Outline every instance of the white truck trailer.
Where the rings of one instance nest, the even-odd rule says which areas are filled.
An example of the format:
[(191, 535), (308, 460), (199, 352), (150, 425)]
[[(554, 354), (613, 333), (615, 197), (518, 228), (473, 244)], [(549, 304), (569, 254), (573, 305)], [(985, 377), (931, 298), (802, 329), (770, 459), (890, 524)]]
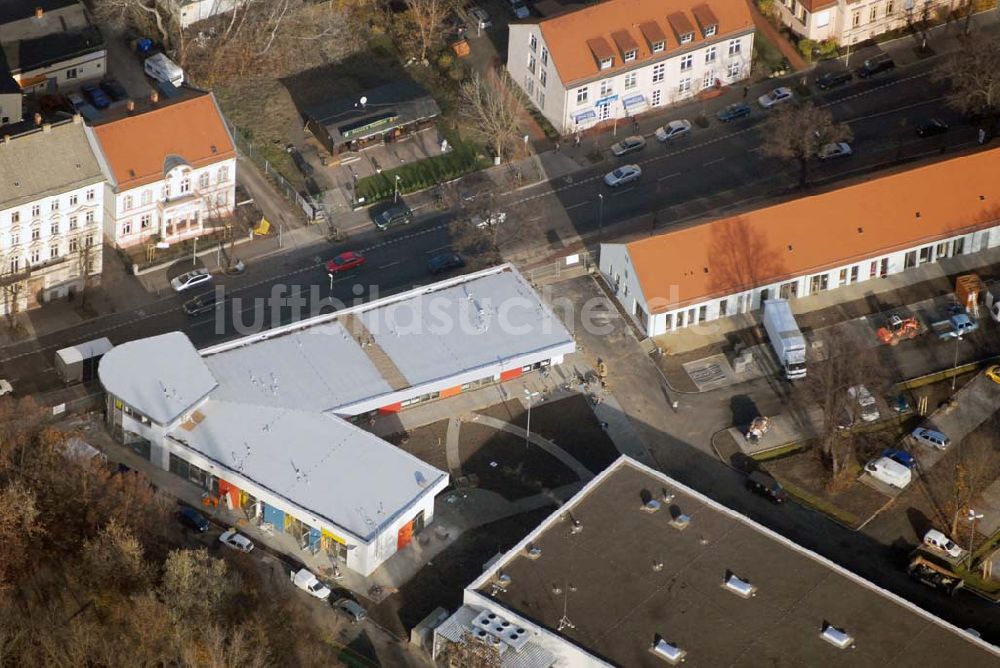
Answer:
[(798, 380), (806, 377), (806, 342), (797, 325), (787, 300), (783, 299), (769, 299), (764, 302), (763, 324), (777, 358), (788, 380)]

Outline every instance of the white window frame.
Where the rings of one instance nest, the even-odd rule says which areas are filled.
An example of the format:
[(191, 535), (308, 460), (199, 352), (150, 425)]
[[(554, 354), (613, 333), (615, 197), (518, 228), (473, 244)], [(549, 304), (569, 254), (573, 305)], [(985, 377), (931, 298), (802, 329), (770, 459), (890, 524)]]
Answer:
[(600, 62), (600, 69), (603, 70), (612, 68), (614, 60), (612, 56), (612, 58), (602, 59)]
[(686, 77), (678, 80), (678, 91), (681, 95), (690, 93), (692, 88), (692, 83), (690, 77)]
[(533, 33), (529, 33), (529, 47), (533, 52), (537, 50), (538, 41), (537, 36)]
[(715, 62), (717, 55), (717, 47), (713, 45), (705, 49), (705, 62), (706, 64)]
[(652, 69), (652, 83), (656, 83), (664, 81), (665, 76), (665, 63), (659, 63), (654, 65)]
[(742, 43), (741, 39), (737, 38), (738, 39), (730, 39), (728, 46), (728, 52), (730, 56), (736, 55), (741, 53), (741, 47)]
[(665, 43), (662, 41), (658, 41), (651, 44), (651, 49), (652, 53), (660, 53), (664, 51), (665, 47)]
[(624, 80), (624, 90), (629, 90), (633, 89), (637, 87), (637, 72), (630, 72), (625, 75)]
[(680, 59), (680, 71), (685, 71), (689, 70), (693, 68), (693, 54), (684, 54)]
[(662, 90), (658, 88), (653, 90), (651, 94), (651, 106), (659, 106), (662, 102)]
[(576, 92), (576, 101), (577, 105), (579, 105), (587, 103), (589, 96), (589, 86), (585, 86), (577, 89)]
[(712, 25), (705, 27), (704, 34), (705, 38), (714, 36), (717, 32), (717, 26)]
[(631, 62), (635, 60), (637, 55), (637, 51), (633, 49), (625, 52), (623, 57), (625, 62)]
[(549, 53), (547, 47), (543, 46), (541, 50), (541, 61), (543, 65), (547, 65), (549, 60)]
[(614, 89), (612, 81), (608, 80), (601, 81), (600, 90), (600, 98), (603, 98), (613, 94)]
[(540, 72), (539, 76), (539, 80), (541, 88), (545, 88), (547, 83), (547, 71), (543, 69)]
[(692, 42), (694, 37), (694, 32), (690, 33), (687, 33), (681, 36), (679, 40), (680, 44), (687, 44)]

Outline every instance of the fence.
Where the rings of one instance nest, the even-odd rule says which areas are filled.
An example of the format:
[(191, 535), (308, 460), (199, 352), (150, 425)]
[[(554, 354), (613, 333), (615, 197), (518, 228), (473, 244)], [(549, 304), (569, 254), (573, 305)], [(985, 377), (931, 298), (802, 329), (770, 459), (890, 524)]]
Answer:
[(590, 272), (595, 267), (590, 251), (582, 251), (582, 252), (565, 256), (554, 261), (525, 271), (529, 281), (534, 284), (552, 282)]
[(244, 131), (237, 126), (227, 121), (227, 124), (234, 139), (238, 150), (249, 158), (260, 167), (263, 173), (278, 189), (284, 197), (301, 210), (309, 222), (328, 222), (328, 217), (322, 204), (311, 197), (304, 196), (275, 169), (268, 160), (263, 157), (260, 150), (255, 148), (254, 143), (249, 137), (249, 133)]

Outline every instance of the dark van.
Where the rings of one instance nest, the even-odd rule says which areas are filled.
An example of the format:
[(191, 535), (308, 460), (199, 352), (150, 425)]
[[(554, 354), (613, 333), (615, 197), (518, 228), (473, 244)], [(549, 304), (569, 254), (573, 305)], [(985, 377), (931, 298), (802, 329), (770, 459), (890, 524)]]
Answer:
[(775, 479), (765, 473), (758, 471), (754, 471), (748, 477), (745, 484), (747, 489), (754, 493), (764, 497), (776, 504), (780, 504), (787, 500), (787, 493)]
[(879, 73), (891, 70), (895, 67), (894, 62), (889, 54), (883, 53), (865, 60), (861, 67), (856, 70), (857, 75), (861, 78), (867, 78)]

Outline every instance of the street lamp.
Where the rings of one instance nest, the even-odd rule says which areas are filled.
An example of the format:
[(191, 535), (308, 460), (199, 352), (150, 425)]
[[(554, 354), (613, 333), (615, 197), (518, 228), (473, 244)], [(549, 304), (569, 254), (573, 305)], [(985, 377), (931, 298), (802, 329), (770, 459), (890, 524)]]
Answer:
[(984, 514), (976, 512), (976, 511), (970, 508), (967, 511), (966, 519), (972, 523), (972, 529), (970, 537), (969, 560), (968, 567), (971, 571), (972, 565), (972, 556), (974, 544), (974, 539), (977, 521), (983, 518)]
[(395, 177), (394, 186), (395, 184), (394, 193), (394, 203), (398, 203), (399, 188), (399, 184), (401, 177), (397, 174)]
[(600, 242), (603, 236), (603, 220), (604, 200), (604, 196), (602, 193), (598, 193), (599, 202), (598, 223), (599, 227), (598, 234), (598, 242)]
[(531, 415), (532, 399), (540, 394), (539, 392), (532, 392), (526, 388), (524, 388), (524, 393), (527, 400), (527, 413), (526, 436), (526, 451), (530, 445), (530, 421)]
[(330, 281), (329, 289), (331, 296), (332, 294), (334, 278), (334, 274), (332, 272), (328, 272), (328, 276)]
[(951, 386), (951, 391), (954, 392), (956, 388), (957, 376), (958, 352), (958, 345), (963, 339), (959, 334), (956, 338), (955, 352), (954, 356), (953, 371)]

